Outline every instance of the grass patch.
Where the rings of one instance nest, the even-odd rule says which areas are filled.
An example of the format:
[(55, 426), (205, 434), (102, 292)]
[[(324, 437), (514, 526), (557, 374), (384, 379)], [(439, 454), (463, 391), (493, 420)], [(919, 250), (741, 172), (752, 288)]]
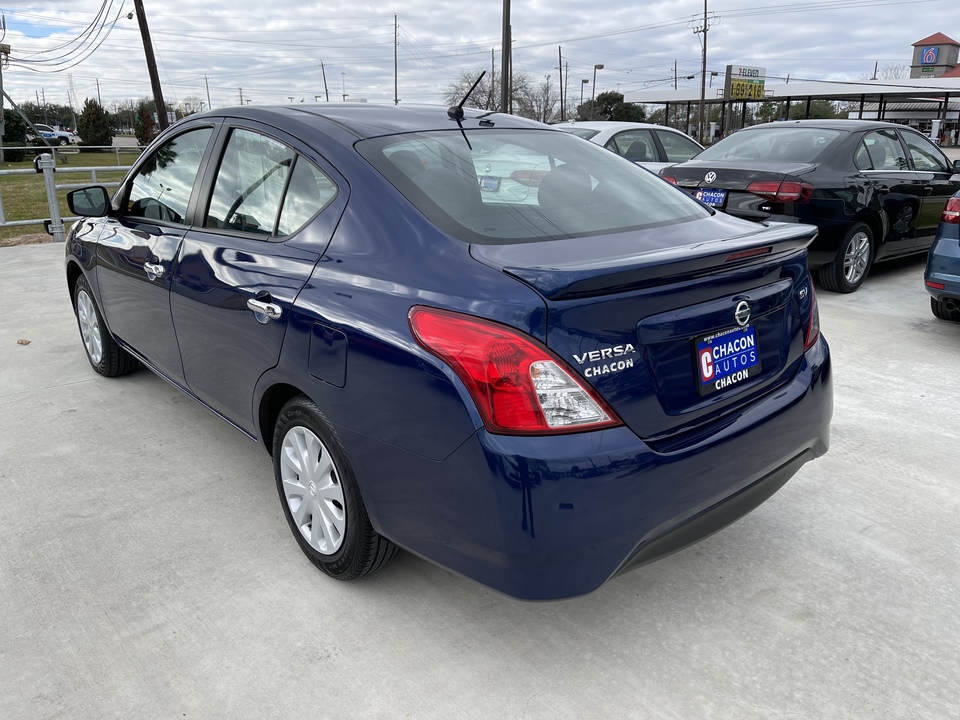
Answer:
[[(41, 219), (50, 217), (42, 173), (25, 175), (0, 176), (0, 199), (7, 221)], [(127, 171), (110, 171), (109, 167), (117, 167), (117, 154), (101, 152), (81, 153), (72, 148), (59, 153), (55, 178), (57, 184), (93, 184), (90, 172), (81, 173), (61, 172), (60, 169), (85, 168), (97, 168), (97, 183), (120, 182)], [(43, 222), (35, 225), (8, 227), (0, 227), (0, 239), (6, 239), (34, 233), (43, 233)], [(136, 148), (120, 148), (119, 161), (122, 166), (130, 166), (140, 154)], [(22, 162), (2, 164), (2, 169), (33, 169), (33, 163), (31, 159)], [(66, 190), (58, 190), (58, 195), (61, 218), (69, 215), (65, 198)]]

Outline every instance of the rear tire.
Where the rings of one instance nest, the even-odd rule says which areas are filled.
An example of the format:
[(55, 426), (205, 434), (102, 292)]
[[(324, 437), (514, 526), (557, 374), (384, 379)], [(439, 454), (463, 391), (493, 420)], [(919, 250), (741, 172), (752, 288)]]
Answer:
[(833, 292), (846, 293), (855, 292), (863, 283), (868, 273), (875, 255), (875, 245), (872, 231), (865, 223), (855, 223), (850, 229), (841, 244), (833, 261), (819, 270), (819, 279), (824, 288)]
[(74, 308), (87, 358), (94, 370), (99, 374), (106, 377), (115, 377), (128, 374), (137, 369), (140, 362), (118, 345), (107, 329), (90, 287), (84, 277), (80, 276), (77, 280), (74, 290)]
[(284, 515), (300, 548), (313, 564), (326, 574), (338, 580), (353, 580), (369, 574), (381, 568), (397, 555), (399, 548), (374, 530), (367, 514), (354, 474), (339, 440), (317, 406), (307, 396), (301, 395), (289, 401), (280, 412), (273, 435), (273, 454), (275, 477)]
[(934, 315), (940, 319), (949, 321), (960, 322), (960, 309), (951, 310), (947, 308), (946, 303), (935, 298), (931, 297), (931, 309)]

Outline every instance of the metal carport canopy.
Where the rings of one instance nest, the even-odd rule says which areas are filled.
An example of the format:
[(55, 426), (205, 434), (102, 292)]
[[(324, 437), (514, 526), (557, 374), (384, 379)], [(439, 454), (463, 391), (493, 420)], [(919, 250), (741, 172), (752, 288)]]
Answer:
[[(960, 78), (940, 78), (928, 80), (918, 79), (850, 82), (836, 81), (804, 81), (765, 86), (765, 101), (793, 99), (822, 99), (834, 101), (900, 101), (918, 98), (941, 99), (947, 96), (960, 96)], [(631, 103), (669, 105), (700, 102), (700, 88), (638, 90), (624, 93), (624, 101)], [(711, 104), (723, 102), (723, 90), (722, 86), (707, 89), (706, 103)], [(749, 100), (753, 103), (762, 101)]]

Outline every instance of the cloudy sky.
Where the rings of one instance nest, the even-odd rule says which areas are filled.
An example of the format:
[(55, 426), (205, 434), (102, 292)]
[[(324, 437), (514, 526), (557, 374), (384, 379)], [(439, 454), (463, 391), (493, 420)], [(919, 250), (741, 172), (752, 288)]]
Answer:
[[(253, 0), (143, 0), (158, 62), (165, 100), (175, 104), (204, 102), (219, 106), (239, 104), (240, 96), (257, 104), (327, 101), (320, 62), (324, 65), (330, 101), (392, 102), (394, 97), (394, 14), (398, 19), (399, 99), (403, 102), (443, 103), (445, 88), (464, 70), (490, 69), (492, 48), (499, 68), (502, 1), (409, 0), (378, 3), (347, 1), (270, 3)], [(708, 0), (712, 21), (708, 38), (708, 70), (722, 71), (729, 62), (767, 67), (768, 83), (788, 75), (793, 79), (857, 79), (873, 72), (874, 65), (910, 65), (912, 43), (938, 32), (960, 38), (960, 17), (955, 0)], [(583, 78), (592, 80), (594, 64), (604, 64), (596, 79), (596, 92), (635, 90), (671, 84), (676, 60), (681, 85), (699, 86), (699, 79), (682, 79), (700, 72), (700, 40), (693, 30), (703, 12), (703, 0), (609, 0), (600, 3), (569, 0), (511, 0), (515, 69), (558, 83), (558, 46), (562, 47), (564, 70), (569, 66), (569, 97), (578, 102)], [(151, 95), (139, 30), (132, 0), (115, 0), (103, 7), (100, 0), (34, 0), (28, 5), (5, 6), (0, 2), (6, 26), (4, 42), (12, 46), (10, 65), (3, 70), (3, 87), (18, 102), (34, 101), (42, 90), (47, 101), (66, 105), (71, 76), (79, 104), (98, 93), (103, 103)]]

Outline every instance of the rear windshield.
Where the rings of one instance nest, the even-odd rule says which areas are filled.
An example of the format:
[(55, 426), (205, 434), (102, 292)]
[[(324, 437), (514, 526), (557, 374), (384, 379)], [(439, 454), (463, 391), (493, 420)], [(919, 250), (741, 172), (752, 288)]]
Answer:
[(649, 172), (600, 147), (557, 131), (478, 129), (429, 132), (368, 139), (357, 143), (357, 150), (433, 223), (449, 234), (471, 243), (502, 244), (587, 236), (675, 224), (708, 216), (710, 212), (686, 194)]
[(557, 129), (580, 137), (586, 139), (590, 139), (599, 133), (599, 130), (581, 127), (557, 127)]
[(695, 158), (699, 160), (728, 161), (750, 161), (775, 163), (784, 162), (813, 162), (830, 146), (836, 142), (845, 132), (836, 130), (790, 126), (776, 127), (765, 126), (762, 130), (741, 131), (727, 137), (704, 150)]

